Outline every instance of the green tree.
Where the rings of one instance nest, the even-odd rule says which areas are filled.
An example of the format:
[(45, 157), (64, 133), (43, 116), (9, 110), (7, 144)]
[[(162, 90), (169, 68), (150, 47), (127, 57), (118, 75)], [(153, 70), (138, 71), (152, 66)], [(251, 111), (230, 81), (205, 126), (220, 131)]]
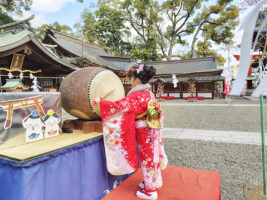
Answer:
[(90, 42), (98, 44), (106, 48), (111, 54), (120, 56), (123, 55), (129, 55), (131, 48), (131, 44), (128, 42), (130, 33), (128, 28), (125, 25), (125, 20), (123, 14), (120, 10), (116, 9), (105, 3), (101, 3), (96, 11), (93, 13), (86, 8), (82, 14), (80, 23), (75, 24), (75, 28), (78, 28), (79, 31), (83, 33), (85, 39)]
[[(239, 15), (239, 12), (237, 6), (231, 4), (231, 0), (218, 0), (216, 4), (208, 7), (204, 6), (201, 12), (195, 18), (193, 23), (196, 27), (191, 45), (191, 57), (204, 56), (196, 53), (195, 45), (200, 34), (205, 41), (211, 41), (217, 44), (224, 44), (228, 45), (233, 42), (232, 39), (234, 35), (232, 30), (234, 30), (238, 23), (237, 19)], [(209, 47), (212, 45), (210, 44), (207, 46)], [(199, 42), (202, 43), (204, 42)]]
[(43, 24), (42, 26), (35, 28), (35, 31), (38, 36), (42, 39), (44, 39), (47, 29), (56, 30), (54, 31), (60, 32), (66, 34), (71, 34), (72, 32), (71, 33), (72, 29), (69, 26), (65, 25), (61, 25), (57, 22), (52, 23), (54, 24)]
[(91, 43), (97, 43), (96, 25), (96, 20), (94, 15), (95, 14), (91, 12), (87, 9), (84, 9), (83, 13), (82, 13), (80, 22), (77, 22), (74, 26), (78, 31), (79, 32), (83, 35), (84, 39)]
[(125, 24), (125, 20), (123, 14), (120, 10), (115, 8), (109, 4), (105, 2), (103, 3), (99, 2), (99, 5), (95, 12), (91, 12), (86, 8), (82, 14), (80, 23), (75, 24), (75, 28), (77, 28), (83, 34), (85, 39), (90, 42), (100, 45), (106, 48), (108, 52), (114, 55), (120, 56), (125, 55), (129, 56), (131, 51), (131, 44), (128, 42), (130, 33), (129, 28)]
[[(237, 24), (236, 19), (238, 15), (237, 7), (231, 5), (232, 0), (219, 0), (213, 5), (208, 7), (203, 3), (208, 0), (166, 0), (161, 4), (156, 0), (99, 0), (97, 9), (93, 13), (86, 9), (83, 13), (81, 23), (75, 24), (83, 34), (86, 40), (90, 42), (99, 44), (106, 47), (110, 53), (117, 55), (128, 55), (133, 56), (143, 61), (152, 61), (164, 59), (170, 60), (174, 57), (203, 57), (213, 55), (220, 59), (219, 63), (223, 63), (223, 59), (212, 50), (214, 45), (223, 43), (228, 44), (231, 42), (233, 35), (231, 32)], [(194, 39), (191, 45), (191, 52), (175, 55), (174, 52), (183, 46), (190, 46), (187, 40), (187, 36), (192, 36)], [(199, 49), (201, 42), (206, 44), (207, 50)]]
[(131, 29), (137, 34), (132, 34), (133, 44), (134, 48), (131, 52), (132, 56), (134, 56), (144, 61), (153, 61), (162, 59), (160, 52), (158, 43), (159, 39), (159, 36), (154, 25), (157, 20), (159, 20), (158, 15), (158, 9), (159, 7), (157, 2), (152, 0), (125, 0), (121, 2), (121, 8), (124, 14), (125, 18), (130, 25)]
[(32, 0), (1, 0), (0, 3), (0, 13), (5, 14), (7, 14), (11, 12), (15, 12), (17, 14), (21, 15), (23, 10), (27, 10), (26, 11), (30, 10), (30, 5), (32, 4)]
[(216, 52), (212, 47), (212, 45), (210, 41), (206, 40), (202, 41), (200, 41), (197, 43), (197, 47), (196, 54), (200, 56), (201, 57), (211, 57), (209, 56), (215, 57), (218, 63), (218, 65), (223, 66), (226, 61), (224, 57), (221, 55), (216, 53)]
[(192, 34), (195, 29), (195, 24), (193, 24), (191, 20), (197, 9), (201, 8), (201, 3), (205, 0), (167, 0), (160, 5), (158, 15), (158, 19), (155, 24), (158, 33), (160, 37), (159, 43), (162, 54), (167, 60), (171, 60), (173, 56), (173, 52), (176, 45), (187, 45), (187, 41), (183, 38), (188, 35)]
[(131, 47), (130, 43), (127, 41), (130, 35), (129, 28), (125, 27), (125, 22), (123, 14), (120, 10), (113, 8), (106, 4), (101, 4), (98, 10), (96, 10), (95, 14), (97, 19), (96, 26), (95, 25), (98, 40), (100, 43), (105, 45), (108, 51), (113, 53), (115, 55), (127, 55)]
[[(147, 46), (152, 46), (148, 42), (150, 37), (154, 39), (153, 42), (156, 42), (157, 51), (159, 48), (162, 56), (168, 60), (170, 60), (174, 57), (181, 57), (178, 55), (174, 55), (174, 50), (184, 45), (189, 45), (186, 40), (186, 36), (191, 35), (195, 38), (194, 39), (191, 45), (191, 49), (194, 53), (189, 53), (188, 56), (205, 56), (203, 55), (195, 55), (195, 45), (200, 34), (207, 41), (211, 40), (217, 44), (223, 43), (227, 44), (230, 43), (233, 36), (232, 31), (237, 24), (238, 11), (237, 7), (230, 4), (233, 0), (218, 0), (216, 4), (211, 6), (208, 8), (203, 4), (206, 0), (166, 0), (160, 6), (157, 1), (149, 0), (144, 1), (140, 0), (124, 0), (122, 3), (122, 8), (125, 12), (126, 19), (129, 21), (131, 26), (136, 32)], [(212, 42), (208, 47), (212, 47)]]
[(6, 14), (0, 13), (0, 25), (8, 24), (9, 23), (14, 22), (14, 21), (11, 17)]

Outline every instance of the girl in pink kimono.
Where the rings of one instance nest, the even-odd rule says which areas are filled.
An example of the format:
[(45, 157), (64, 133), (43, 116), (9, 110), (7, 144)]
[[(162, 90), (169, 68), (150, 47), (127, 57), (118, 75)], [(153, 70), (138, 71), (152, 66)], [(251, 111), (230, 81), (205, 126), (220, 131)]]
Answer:
[(107, 167), (109, 172), (114, 175), (120, 175), (132, 173), (139, 168), (136, 141), (137, 141), (140, 164), (143, 175), (143, 182), (139, 184), (139, 189), (136, 194), (138, 198), (147, 199), (157, 199), (158, 196), (157, 191), (163, 184), (161, 175), (161, 171), (167, 167), (167, 157), (164, 151), (161, 130), (164, 118), (162, 108), (151, 91), (151, 87), (148, 82), (155, 75), (156, 70), (152, 67), (141, 65), (132, 71), (130, 75), (131, 77), (132, 89), (125, 98), (114, 102), (101, 100), (101, 98), (96, 98), (95, 102), (99, 103), (100, 107), (103, 126), (104, 142), (107, 161)]

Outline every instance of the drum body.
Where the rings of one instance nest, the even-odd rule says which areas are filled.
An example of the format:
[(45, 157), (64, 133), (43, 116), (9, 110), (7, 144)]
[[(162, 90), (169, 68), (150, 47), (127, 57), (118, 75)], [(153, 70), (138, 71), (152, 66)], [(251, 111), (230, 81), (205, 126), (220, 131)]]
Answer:
[(62, 82), (60, 89), (61, 94), (62, 98), (62, 106), (66, 112), (79, 119), (90, 120), (95, 120), (101, 118), (99, 107), (99, 105), (93, 105), (93, 102), (96, 97), (101, 97), (105, 100), (114, 101), (119, 100), (125, 96), (124, 88), (118, 76), (111, 71), (96, 67), (87, 67), (73, 72), (66, 77)]

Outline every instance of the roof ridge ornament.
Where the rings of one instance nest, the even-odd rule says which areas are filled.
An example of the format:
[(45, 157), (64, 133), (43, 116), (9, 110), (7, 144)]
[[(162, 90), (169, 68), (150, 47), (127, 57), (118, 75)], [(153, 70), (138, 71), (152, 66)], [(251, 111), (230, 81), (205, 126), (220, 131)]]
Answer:
[(26, 29), (27, 29), (33, 32), (33, 30), (29, 21), (32, 21), (30, 20), (34, 19), (35, 15), (31, 15), (30, 17), (20, 21), (16, 21), (8, 24), (1, 25), (0, 28), (1, 32), (0, 34), (4, 32), (10, 31), (14, 34), (15, 34), (20, 31)]

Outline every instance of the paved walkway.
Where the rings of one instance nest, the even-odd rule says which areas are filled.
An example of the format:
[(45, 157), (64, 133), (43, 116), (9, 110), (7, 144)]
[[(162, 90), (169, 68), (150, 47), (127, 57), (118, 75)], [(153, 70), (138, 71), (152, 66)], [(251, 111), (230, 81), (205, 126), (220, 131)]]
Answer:
[[(261, 145), (261, 133), (257, 132), (245, 132), (229, 131), (207, 130), (193, 129), (171, 128), (164, 128), (163, 131), (163, 138), (183, 139), (190, 140), (196, 140), (209, 141), (226, 143), (230, 143), (247, 144)], [(267, 137), (266, 139), (266, 145), (267, 143)]]

